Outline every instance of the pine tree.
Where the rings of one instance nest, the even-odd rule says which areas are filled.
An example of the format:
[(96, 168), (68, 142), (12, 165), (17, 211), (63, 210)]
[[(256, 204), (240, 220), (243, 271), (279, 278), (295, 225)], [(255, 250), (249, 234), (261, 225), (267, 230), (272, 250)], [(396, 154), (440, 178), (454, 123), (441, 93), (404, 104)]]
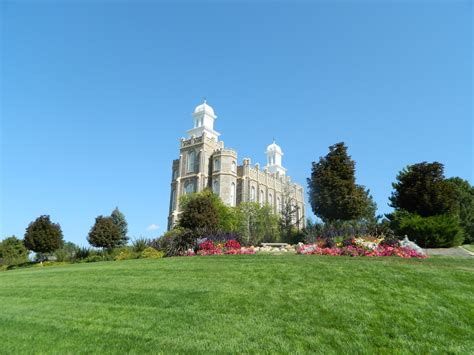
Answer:
[(313, 161), (311, 178), (308, 179), (309, 197), (310, 202), (313, 212), (325, 222), (343, 221), (374, 218), (376, 205), (369, 193), (363, 186), (356, 184), (355, 177), (355, 163), (347, 153), (347, 148), (343, 142), (341, 142), (329, 147), (329, 152), (325, 157), (321, 157), (317, 163)]
[(119, 245), (126, 245), (129, 239), (127, 235), (128, 231), (128, 225), (125, 218), (124, 214), (116, 207), (112, 212), (111, 215), (112, 220), (116, 226), (117, 226), (120, 231), (121, 240), (120, 241)]

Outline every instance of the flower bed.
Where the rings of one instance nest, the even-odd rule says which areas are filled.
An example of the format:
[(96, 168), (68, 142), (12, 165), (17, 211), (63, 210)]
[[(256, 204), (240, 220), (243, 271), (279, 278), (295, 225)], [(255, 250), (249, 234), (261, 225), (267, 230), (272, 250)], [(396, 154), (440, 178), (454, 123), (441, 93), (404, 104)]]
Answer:
[(250, 247), (249, 248), (241, 247), (240, 243), (235, 240), (230, 240), (226, 242), (214, 242), (210, 240), (205, 240), (198, 244), (197, 253), (192, 249), (187, 250), (184, 256), (191, 256), (198, 255), (202, 256), (213, 255), (234, 255), (251, 254), (255, 254), (254, 248)]
[(307, 255), (311, 255), (352, 256), (396, 256), (404, 258), (426, 258), (426, 255), (408, 247), (400, 246), (395, 247), (381, 244), (365, 246), (358, 245), (340, 246), (333, 247), (331, 248), (321, 247), (316, 244), (311, 244), (307, 245), (301, 244), (297, 246), (297, 254)]
[(337, 243), (332, 242), (330, 247), (327, 242), (320, 240), (312, 244), (306, 244), (300, 243), (296, 246), (273, 247), (269, 246), (259, 247), (242, 247), (238, 241), (232, 239), (225, 242), (218, 242), (206, 239), (200, 241), (196, 249), (189, 249), (181, 255), (185, 256), (234, 255), (265, 253), (277, 254), (288, 253), (294, 253), (302, 255), (320, 255), (343, 256), (368, 256), (366, 257), (395, 256), (405, 258), (426, 258), (424, 252), (415, 244), (407, 240), (393, 244), (384, 243), (384, 238), (363, 238), (359, 237), (350, 239)]

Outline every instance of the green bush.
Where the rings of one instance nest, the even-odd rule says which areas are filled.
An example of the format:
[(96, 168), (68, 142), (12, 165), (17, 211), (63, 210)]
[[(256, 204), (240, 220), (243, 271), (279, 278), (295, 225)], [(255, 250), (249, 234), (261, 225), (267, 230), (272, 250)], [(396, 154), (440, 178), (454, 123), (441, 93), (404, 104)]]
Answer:
[(11, 265), (16, 265), (24, 263), (28, 261), (28, 251), (25, 247), (22, 240), (19, 239), (14, 236), (7, 238), (0, 242), (0, 264)]
[(92, 254), (83, 259), (84, 262), (97, 262), (104, 261), (104, 259), (102, 255), (96, 254)]
[(142, 252), (148, 247), (149, 241), (148, 239), (140, 237), (140, 238), (134, 240), (132, 244), (133, 250), (136, 252), (140, 253)]
[(81, 247), (76, 251), (75, 258), (77, 261), (83, 260), (90, 256), (93, 252), (93, 251), (91, 248), (87, 247)]
[(54, 256), (56, 257), (56, 261), (60, 262), (64, 261), (73, 262), (76, 260), (76, 255), (79, 249), (80, 249), (78, 246), (71, 242), (66, 242), (62, 247), (54, 252)]
[(195, 233), (188, 229), (183, 228), (178, 226), (171, 230), (167, 232), (159, 238), (150, 242), (149, 245), (156, 249), (164, 252), (165, 256), (169, 257), (181, 255), (191, 248), (195, 248), (197, 237)]
[(407, 235), (409, 239), (415, 242), (422, 247), (435, 248), (451, 247), (461, 245), (463, 241), (463, 233), (457, 216), (447, 215), (439, 215), (427, 217), (422, 217), (418, 215), (405, 212), (398, 212), (394, 214), (392, 222), (392, 227), (398, 235)]
[(146, 247), (141, 253), (140, 258), (157, 259), (163, 258), (164, 257), (164, 253), (163, 251), (159, 251), (152, 247)]
[(112, 250), (109, 254), (113, 257), (113, 260), (122, 260), (137, 259), (140, 255), (139, 253), (135, 252), (133, 248), (131, 247), (120, 247), (122, 248), (117, 248)]

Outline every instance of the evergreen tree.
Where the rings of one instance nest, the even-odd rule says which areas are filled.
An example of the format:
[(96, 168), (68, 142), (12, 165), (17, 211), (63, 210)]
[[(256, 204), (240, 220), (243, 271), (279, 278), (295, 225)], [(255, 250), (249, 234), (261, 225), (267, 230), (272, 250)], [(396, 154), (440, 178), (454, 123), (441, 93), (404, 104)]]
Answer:
[(126, 245), (129, 239), (127, 235), (128, 231), (128, 225), (125, 218), (124, 214), (116, 207), (112, 212), (111, 215), (112, 220), (116, 226), (117, 226), (120, 231), (121, 239), (119, 245)]
[(469, 182), (458, 177), (454, 177), (446, 180), (454, 187), (455, 193), (455, 199), (457, 204), (457, 208), (460, 220), (460, 224), (463, 230), (466, 243), (474, 243), (474, 186), (471, 186)]
[(122, 235), (120, 230), (114, 222), (112, 217), (97, 216), (95, 223), (91, 229), (88, 236), (88, 241), (92, 246), (107, 249), (111, 249), (121, 244), (122, 239)]
[(403, 210), (424, 217), (446, 214), (451, 214), (456, 212), (456, 199), (455, 188), (444, 178), (444, 168), (443, 164), (436, 162), (431, 163), (424, 162), (408, 166), (399, 173), (396, 178), (398, 181), (392, 184), (394, 190), (390, 198), (391, 206), (398, 210)]
[(24, 239), (24, 243), (26, 248), (37, 253), (50, 253), (60, 248), (63, 244), (63, 236), (60, 225), (50, 222), (50, 216), (46, 215), (43, 215), (39, 217), (27, 227)]
[(309, 199), (313, 212), (325, 222), (342, 221), (364, 219), (373, 219), (375, 214), (376, 205), (369, 193), (363, 186), (356, 184), (355, 177), (355, 163), (347, 153), (347, 148), (343, 142), (341, 142), (329, 147), (329, 152), (325, 157), (321, 157), (317, 163), (313, 161), (311, 178), (308, 179)]

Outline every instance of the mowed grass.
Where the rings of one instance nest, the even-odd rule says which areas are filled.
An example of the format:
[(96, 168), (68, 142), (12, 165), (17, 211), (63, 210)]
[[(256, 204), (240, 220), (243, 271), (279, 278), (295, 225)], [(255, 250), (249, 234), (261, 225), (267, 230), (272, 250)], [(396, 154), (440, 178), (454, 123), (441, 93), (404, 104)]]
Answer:
[(242, 256), (189, 257), (82, 264), (7, 271), (0, 274), (0, 353), (52, 353), (233, 352), (267, 352), (374, 353), (474, 353), (474, 260), (436, 257), (424, 260), (389, 258), (364, 258), (309, 256)]

